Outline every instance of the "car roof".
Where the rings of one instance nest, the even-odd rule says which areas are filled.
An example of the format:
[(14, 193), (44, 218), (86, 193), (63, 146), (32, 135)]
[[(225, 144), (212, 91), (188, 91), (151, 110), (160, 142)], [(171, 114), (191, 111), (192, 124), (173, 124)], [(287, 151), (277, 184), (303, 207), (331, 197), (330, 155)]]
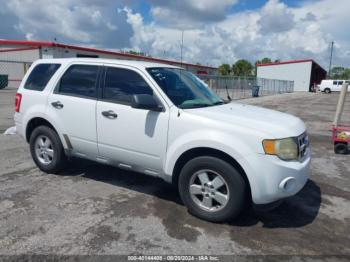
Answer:
[(167, 64), (150, 62), (141, 61), (129, 60), (116, 59), (100, 58), (52, 58), (48, 59), (40, 59), (35, 62), (40, 63), (57, 63), (66, 64), (78, 62), (76, 63), (82, 63), (86, 62), (87, 63), (103, 63), (119, 65), (131, 66), (142, 69), (153, 67), (179, 68), (180, 69), (182, 67), (179, 67)]

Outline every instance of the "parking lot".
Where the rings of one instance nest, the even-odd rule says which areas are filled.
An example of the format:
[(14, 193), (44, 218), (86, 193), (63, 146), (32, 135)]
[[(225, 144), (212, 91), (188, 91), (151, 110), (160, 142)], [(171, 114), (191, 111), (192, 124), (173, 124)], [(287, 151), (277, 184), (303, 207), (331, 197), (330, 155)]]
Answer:
[[(143, 175), (85, 161), (76, 161), (70, 169), (59, 175), (46, 174), (39, 171), (31, 159), (27, 144), (16, 135), (6, 136), (0, 134), (0, 254), (151, 254), (227, 254), (342, 255), (350, 255), (350, 155), (334, 155), (329, 131), (335, 111), (338, 94), (291, 93), (237, 101), (258, 105), (297, 115), (306, 122), (310, 136), (313, 153), (311, 176), (309, 181), (299, 194), (287, 200), (277, 209), (271, 212), (255, 212), (249, 208), (236, 220), (226, 224), (214, 224), (200, 220), (188, 214), (175, 189), (161, 180)], [(0, 132), (13, 125), (13, 98), (16, 90), (0, 90)], [(350, 124), (350, 96), (348, 98), (342, 122)]]

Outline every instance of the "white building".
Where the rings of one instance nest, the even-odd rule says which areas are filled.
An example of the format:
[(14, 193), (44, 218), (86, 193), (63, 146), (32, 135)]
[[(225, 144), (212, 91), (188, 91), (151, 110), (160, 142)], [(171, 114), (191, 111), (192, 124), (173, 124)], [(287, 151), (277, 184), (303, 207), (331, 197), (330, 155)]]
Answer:
[(319, 84), (322, 80), (326, 78), (327, 72), (321, 66), (311, 59), (305, 60), (298, 60), (279, 62), (264, 64), (257, 64), (257, 78), (273, 79), (286, 80), (294, 81), (294, 91), (311, 91), (311, 87), (315, 84)]
[(145, 56), (131, 54), (122, 52), (117, 52), (92, 48), (63, 44), (54, 42), (34, 41), (30, 41), (10, 40), (0, 39), (0, 75), (4, 75), (8, 76), (9, 83), (8, 86), (13, 87), (18, 87), (19, 83), (32, 62), (41, 58), (56, 58), (79, 57), (89, 57), (134, 60), (147, 61), (168, 64), (182, 67), (196, 74), (209, 75), (217, 74), (217, 68), (213, 67), (171, 60), (156, 58)]

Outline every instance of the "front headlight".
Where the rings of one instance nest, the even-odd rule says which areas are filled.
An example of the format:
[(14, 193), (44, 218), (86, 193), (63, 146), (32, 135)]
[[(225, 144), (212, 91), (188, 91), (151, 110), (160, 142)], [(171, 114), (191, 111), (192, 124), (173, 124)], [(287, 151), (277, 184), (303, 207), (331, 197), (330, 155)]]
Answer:
[(284, 138), (286, 139), (267, 140), (263, 140), (263, 147), (266, 154), (275, 155), (279, 157), (280, 159), (285, 160), (298, 160), (298, 148), (296, 140), (293, 138)]

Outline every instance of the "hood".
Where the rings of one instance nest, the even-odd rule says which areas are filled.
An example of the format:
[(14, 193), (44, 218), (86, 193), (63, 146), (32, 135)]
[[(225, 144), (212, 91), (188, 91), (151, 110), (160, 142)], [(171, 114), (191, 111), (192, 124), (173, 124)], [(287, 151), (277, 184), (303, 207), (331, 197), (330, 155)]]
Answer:
[(236, 103), (232, 103), (215, 106), (183, 110), (187, 113), (226, 123), (226, 124), (237, 125), (268, 134), (272, 138), (284, 138), (297, 136), (305, 132), (305, 123), (300, 119), (292, 115), (273, 110), (245, 104)]

